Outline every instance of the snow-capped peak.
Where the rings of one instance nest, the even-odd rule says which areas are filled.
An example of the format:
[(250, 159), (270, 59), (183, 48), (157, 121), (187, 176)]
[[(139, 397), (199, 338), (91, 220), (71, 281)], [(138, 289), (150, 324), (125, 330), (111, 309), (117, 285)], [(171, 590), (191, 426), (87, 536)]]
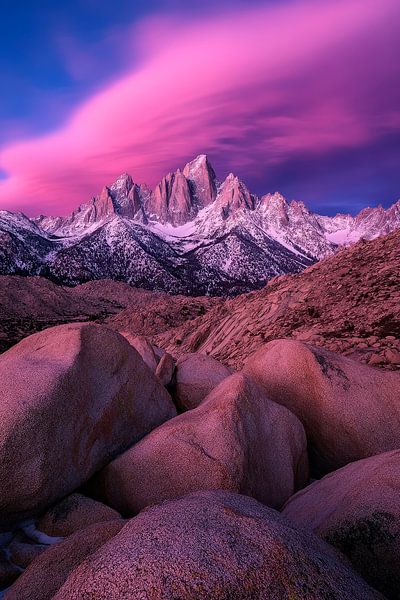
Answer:
[[(39, 217), (31, 222), (46, 238), (50, 234), (64, 240), (77, 240), (100, 231), (105, 224), (113, 233), (114, 245), (120, 231), (138, 231), (138, 226), (147, 234), (162, 239), (174, 253), (183, 256), (188, 252), (196, 252), (202, 247), (237, 232), (261, 250), (273, 242), (300, 260), (315, 260), (333, 253), (340, 245), (352, 243), (363, 237), (369, 239), (387, 233), (400, 226), (400, 200), (386, 210), (380, 206), (363, 210), (354, 217), (348, 214), (338, 214), (334, 218), (313, 214), (301, 201), (293, 200), (289, 203), (280, 192), (269, 193), (259, 197), (251, 193), (245, 184), (232, 171), (218, 186), (215, 174), (206, 154), (200, 154), (181, 169), (169, 174), (152, 191), (144, 185), (137, 185), (128, 173), (122, 173), (111, 185), (104, 187), (100, 194), (81, 206), (68, 217)], [(26, 229), (26, 223), (21, 216), (5, 215), (2, 211), (4, 230), (11, 231), (10, 223), (14, 223), (12, 231)], [(234, 262), (229, 258), (231, 274)], [(116, 224), (114, 230), (112, 224), (114, 219)]]

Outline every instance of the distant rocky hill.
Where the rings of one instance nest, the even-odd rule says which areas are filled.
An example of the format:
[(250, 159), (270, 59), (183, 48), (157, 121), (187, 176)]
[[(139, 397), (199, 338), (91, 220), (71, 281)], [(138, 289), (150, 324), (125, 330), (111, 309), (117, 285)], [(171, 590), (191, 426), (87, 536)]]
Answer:
[(193, 351), (209, 354), (230, 366), (240, 367), (245, 359), (263, 343), (277, 338), (290, 337), (358, 359), (371, 365), (395, 369), (400, 369), (400, 230), (372, 241), (361, 241), (310, 267), (300, 274), (277, 277), (261, 290), (239, 296), (219, 304), (202, 316), (154, 337), (154, 341), (176, 356)]
[(42, 275), (62, 284), (71, 285), (104, 278), (119, 280), (142, 288), (186, 295), (235, 295), (263, 287), (267, 281), (278, 275), (299, 272), (313, 263), (362, 238), (371, 239), (388, 233), (400, 226), (400, 200), (386, 210), (381, 207), (367, 208), (354, 217), (348, 214), (327, 217), (311, 213), (302, 202), (288, 201), (279, 193), (256, 196), (232, 172), (220, 183), (206, 156), (200, 155), (181, 170), (168, 174), (154, 190), (134, 182), (130, 175), (124, 174), (97, 196), (66, 217), (41, 216), (31, 220), (21, 214), (0, 211), (0, 274)]
[[(28, 335), (49, 327), (69, 322), (80, 322), (91, 321), (102, 322), (114, 314), (113, 327), (122, 330), (134, 327), (138, 334), (159, 333), (173, 326), (200, 315), (223, 300), (218, 298), (190, 298), (182, 296), (170, 296), (163, 292), (154, 292), (132, 287), (123, 282), (108, 280), (94, 281), (72, 287), (60, 286), (43, 277), (0, 276), (0, 352), (4, 351)], [(129, 306), (127, 313), (123, 310)]]

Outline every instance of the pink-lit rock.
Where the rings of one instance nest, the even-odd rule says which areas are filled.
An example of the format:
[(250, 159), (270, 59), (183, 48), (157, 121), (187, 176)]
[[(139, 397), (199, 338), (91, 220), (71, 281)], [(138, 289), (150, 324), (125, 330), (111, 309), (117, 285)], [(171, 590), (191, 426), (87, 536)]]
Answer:
[(145, 336), (135, 336), (128, 332), (122, 331), (118, 333), (120, 333), (140, 355), (143, 360), (153, 373), (155, 373), (157, 367), (158, 361), (154, 351), (153, 347)]
[(275, 340), (263, 346), (247, 360), (244, 370), (260, 384), (271, 399), (285, 406), (295, 413), (304, 425), (308, 439), (311, 468), (318, 475), (337, 469), (350, 462), (400, 447), (400, 374), (379, 371), (339, 355), (292, 340)]
[(90, 489), (107, 503), (125, 514), (134, 514), (149, 505), (195, 491), (220, 488), (247, 494), (270, 506), (279, 507), (297, 490), (304, 486), (308, 479), (308, 466), (305, 435), (302, 425), (294, 415), (284, 407), (270, 401), (260, 388), (241, 374), (235, 374), (221, 382), (198, 408), (189, 411), (162, 425), (113, 461), (95, 476)]
[(304, 600), (370, 600), (382, 597), (359, 578), (332, 548), (312, 534), (298, 530), (278, 513), (247, 497), (221, 491), (194, 494), (147, 510), (128, 522), (118, 534), (76, 568), (56, 595), (53, 600), (80, 600), (85, 597), (100, 600), (118, 600), (150, 597), (156, 599), (236, 600), (263, 599), (285, 600), (289, 599)]
[(75, 493), (68, 496), (49, 509), (39, 520), (37, 524), (37, 529), (49, 536), (56, 537), (65, 537), (96, 523), (108, 521), (121, 518), (119, 514), (111, 508), (79, 493)]
[(169, 395), (138, 354), (123, 337), (103, 326), (91, 324), (72, 324), (48, 329), (27, 338), (0, 356), (0, 387), (2, 400), (0, 406), (0, 479), (2, 483), (0, 492), (1, 524), (6, 525), (27, 516), (37, 513), (78, 487), (111, 458), (176, 413)]
[(98, 523), (87, 528), (50, 547), (39, 555), (35, 559), (5, 594), (3, 600), (51, 600), (67, 579), (71, 572), (86, 559), (120, 531), (124, 524), (122, 520)]
[(398, 598), (400, 575), (400, 450), (385, 453), (352, 463), (328, 475), (299, 492), (288, 501), (283, 510), (283, 514), (300, 526), (310, 529), (347, 555), (356, 570), (374, 587), (382, 591), (387, 598)]
[(181, 356), (178, 360), (176, 365), (173, 390), (172, 392), (176, 404), (180, 409), (184, 410), (196, 408), (213, 389), (222, 381), (231, 375), (232, 371), (212, 357), (205, 354), (197, 353), (192, 353)]
[(156, 375), (164, 386), (168, 386), (171, 382), (174, 374), (175, 368), (175, 361), (172, 356), (168, 353), (164, 353), (161, 357), (156, 369)]
[(223, 217), (226, 218), (231, 214), (241, 209), (249, 209), (251, 210), (255, 208), (255, 198), (249, 191), (243, 182), (231, 172), (225, 180), (220, 188), (216, 204), (220, 210)]
[(183, 174), (189, 182), (191, 187), (191, 191), (196, 202), (198, 209), (205, 207), (212, 203), (215, 199), (217, 191), (216, 190), (216, 176), (214, 170), (209, 161), (206, 155), (200, 155), (184, 166)]
[(156, 215), (162, 223), (170, 223), (176, 226), (183, 224), (195, 216), (196, 212), (196, 208), (193, 202), (189, 184), (182, 172), (179, 169), (174, 173), (167, 174), (157, 186), (146, 204), (146, 211), (149, 217)]

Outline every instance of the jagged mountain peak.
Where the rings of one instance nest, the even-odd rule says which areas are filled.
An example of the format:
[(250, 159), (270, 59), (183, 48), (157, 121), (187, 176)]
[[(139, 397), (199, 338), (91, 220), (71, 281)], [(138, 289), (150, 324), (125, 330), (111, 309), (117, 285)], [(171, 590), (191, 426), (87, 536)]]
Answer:
[(130, 188), (133, 184), (133, 180), (132, 177), (129, 173), (125, 172), (122, 172), (117, 178), (109, 187), (112, 189), (118, 189), (124, 186), (124, 185), (128, 185)]
[(148, 195), (144, 206), (145, 213), (150, 220), (158, 221), (164, 224), (169, 222), (174, 226), (179, 226), (195, 217), (197, 212), (192, 198), (188, 180), (185, 177), (180, 169), (165, 176), (150, 195)]
[(233, 173), (229, 173), (225, 180), (222, 183), (219, 188), (216, 200), (216, 204), (225, 219), (234, 214), (238, 211), (247, 209), (250, 210), (254, 210), (256, 203), (256, 196), (250, 193), (246, 185), (235, 175)]
[(184, 176), (190, 179), (192, 175), (199, 171), (205, 170), (209, 170), (213, 171), (213, 169), (207, 155), (205, 154), (200, 154), (192, 160), (186, 164), (183, 170)]
[[(350, 243), (362, 237), (373, 237), (391, 230), (400, 222), (400, 200), (387, 210), (380, 206), (363, 210), (355, 217), (339, 214), (334, 217), (325, 217), (313, 214), (301, 201), (293, 200), (289, 203), (279, 191), (258, 197), (251, 193), (244, 182), (232, 172), (218, 186), (215, 173), (206, 154), (200, 154), (182, 168), (165, 176), (153, 190), (144, 185), (136, 184), (129, 173), (123, 173), (110, 185), (103, 188), (102, 192), (88, 203), (82, 205), (68, 217), (41, 217), (34, 220), (42, 229), (57, 235), (73, 235), (117, 215), (143, 223), (157, 223), (179, 227), (196, 220), (200, 233), (222, 231), (230, 220), (244, 219), (247, 224), (253, 219), (255, 225), (291, 247), (294, 239), (297, 247), (306, 248), (308, 254), (320, 257), (332, 252), (337, 244)], [(302, 243), (301, 236), (308, 238)], [(212, 210), (203, 214), (205, 208)], [(205, 227), (204, 218), (208, 221)]]
[(316, 260), (333, 254), (338, 247), (350, 244), (362, 238), (371, 239), (387, 233), (400, 226), (400, 200), (387, 209), (381, 207), (364, 209), (356, 216), (339, 214), (334, 217), (321, 216), (310, 211), (300, 200), (289, 201), (279, 192), (257, 197), (236, 174), (230, 172), (222, 183), (217, 184), (215, 173), (206, 155), (202, 154), (175, 171), (165, 176), (153, 191), (144, 185), (138, 185), (128, 173), (123, 173), (110, 185), (104, 187), (98, 195), (66, 217), (41, 217), (31, 220), (21, 215), (0, 211), (0, 273), (46, 274), (61, 282), (69, 284), (105, 277), (120, 279), (152, 289), (194, 294), (240, 293), (262, 286), (269, 278), (280, 274), (299, 271)]
[(281, 207), (287, 209), (289, 205), (286, 199), (280, 192), (277, 191), (273, 193), (268, 193), (262, 196), (261, 196), (260, 200), (259, 205), (270, 209), (274, 207)]
[(201, 154), (192, 161), (186, 164), (183, 170), (183, 174), (188, 181), (194, 203), (198, 210), (207, 206), (215, 200), (217, 192), (216, 177), (214, 170), (210, 163), (206, 154)]

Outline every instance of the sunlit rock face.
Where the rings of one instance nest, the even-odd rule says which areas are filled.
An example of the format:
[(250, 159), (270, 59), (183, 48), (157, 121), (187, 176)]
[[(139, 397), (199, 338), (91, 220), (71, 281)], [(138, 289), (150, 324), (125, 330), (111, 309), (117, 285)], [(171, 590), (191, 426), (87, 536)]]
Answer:
[(168, 175), (158, 184), (146, 206), (146, 211), (149, 217), (153, 219), (158, 220), (162, 223), (170, 223), (175, 226), (181, 225), (192, 219), (196, 214), (196, 208), (194, 204), (188, 181), (180, 170)]
[(306, 430), (312, 472), (318, 477), (354, 461), (400, 447), (400, 407), (397, 400), (400, 396), (400, 374), (383, 372), (334, 353), (293, 340), (282, 339), (268, 342), (246, 360), (244, 371), (256, 380), (271, 399), (285, 406), (299, 417)]
[(57, 500), (76, 489), (115, 454), (128, 447), (156, 426), (177, 413), (171, 399), (163, 386), (128, 342), (119, 334), (101, 325), (89, 324), (69, 324), (47, 329), (25, 339), (0, 356), (0, 385), (2, 401), (0, 408), (2, 427), (0, 438), (0, 473), (3, 484), (0, 491), (0, 530), (39, 512)]
[(204, 208), (214, 201), (217, 193), (216, 175), (206, 155), (200, 155), (184, 167), (183, 174), (189, 182), (192, 194), (196, 202), (198, 209)]

